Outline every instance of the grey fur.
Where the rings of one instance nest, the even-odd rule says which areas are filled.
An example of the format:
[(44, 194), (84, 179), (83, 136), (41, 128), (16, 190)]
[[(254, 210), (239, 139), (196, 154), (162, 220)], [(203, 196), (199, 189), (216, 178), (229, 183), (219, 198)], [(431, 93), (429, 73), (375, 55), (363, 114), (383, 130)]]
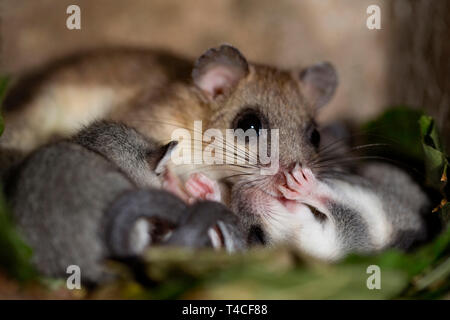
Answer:
[[(343, 180), (352, 185), (365, 190), (381, 201), (384, 216), (392, 228), (392, 233), (385, 247), (393, 247), (406, 250), (426, 238), (426, 226), (423, 216), (430, 207), (430, 202), (427, 196), (406, 172), (392, 165), (375, 162), (358, 165), (356, 174), (348, 174), (342, 177)], [(376, 250), (373, 241), (369, 235), (370, 225), (362, 217), (361, 213), (345, 203), (329, 203), (328, 206), (338, 228), (344, 252), (372, 252)], [(327, 179), (326, 181), (333, 189), (333, 179)]]
[(183, 223), (183, 227), (175, 230), (172, 235), (166, 243), (168, 245), (195, 247), (197, 248), (211, 246), (212, 242), (210, 237), (208, 237), (208, 232), (211, 230), (218, 233), (221, 238), (222, 246), (229, 252), (241, 251), (246, 248), (246, 244), (245, 233), (242, 229), (237, 216), (223, 205), (217, 202), (206, 201), (195, 204), (191, 207), (186, 215), (186, 219)]
[(29, 156), (19, 168), (9, 186), (8, 195), (14, 216), (19, 228), (34, 252), (33, 262), (43, 274), (51, 276), (64, 276), (68, 265), (74, 264), (80, 266), (83, 280), (92, 281), (100, 281), (108, 277), (101, 263), (104, 258), (114, 254), (103, 240), (107, 231), (104, 216), (106, 211), (116, 198), (127, 192), (134, 192), (140, 187), (159, 187), (161, 183), (159, 178), (152, 170), (151, 163), (152, 157), (161, 157), (161, 147), (154, 143), (145, 139), (134, 130), (119, 124), (102, 122), (97, 123), (81, 132), (75, 138), (46, 146)]
[(362, 252), (369, 251), (372, 246), (368, 231), (369, 225), (365, 222), (357, 211), (342, 204), (334, 203), (329, 203), (328, 205), (335, 221), (337, 229), (339, 233), (340, 242), (343, 246), (342, 250), (345, 252)]
[[(164, 223), (167, 231), (179, 225), (184, 216), (186, 215), (187, 207), (180, 199), (169, 193), (162, 190), (153, 190), (149, 193), (147, 189), (128, 191), (121, 195), (112, 205), (107, 208), (105, 217), (107, 226), (106, 230), (105, 239), (110, 251), (114, 256), (121, 257), (129, 256), (131, 251), (134, 255), (140, 253), (135, 251), (130, 232), (135, 224), (140, 218), (144, 218), (150, 228), (158, 228), (157, 223)], [(149, 240), (156, 242), (154, 238)]]
[[(431, 210), (430, 201), (425, 193), (407, 173), (395, 166), (379, 162), (371, 162), (357, 166), (356, 174), (348, 174), (342, 177), (346, 182), (365, 190), (381, 200), (385, 218), (393, 228), (391, 237), (385, 247), (393, 247), (405, 250), (422, 241), (427, 237), (426, 224), (424, 220), (424, 215)], [(344, 243), (346, 243), (345, 250), (350, 252), (361, 251), (369, 252), (374, 250), (373, 244), (368, 235), (369, 225), (361, 219), (361, 213), (356, 212), (345, 203), (330, 203), (329, 208), (334, 217)], [(326, 179), (327, 183), (333, 188), (333, 179)]]
[(170, 152), (176, 143), (171, 143), (167, 145), (166, 149), (162, 148), (159, 144), (146, 138), (135, 130), (121, 124), (106, 122), (97, 122), (85, 129), (82, 133), (77, 135), (73, 138), (73, 142), (83, 146), (92, 151), (102, 155), (117, 165), (139, 187), (158, 186), (161, 184), (154, 171), (156, 168), (156, 159), (162, 158), (165, 152)]
[(370, 182), (370, 187), (383, 201), (384, 210), (388, 219), (395, 228), (393, 238), (389, 246), (406, 249), (423, 240), (427, 237), (427, 232), (424, 217), (428, 212), (431, 212), (431, 203), (424, 191), (419, 186), (407, 173), (391, 165), (380, 163), (369, 163), (358, 168), (358, 173)]

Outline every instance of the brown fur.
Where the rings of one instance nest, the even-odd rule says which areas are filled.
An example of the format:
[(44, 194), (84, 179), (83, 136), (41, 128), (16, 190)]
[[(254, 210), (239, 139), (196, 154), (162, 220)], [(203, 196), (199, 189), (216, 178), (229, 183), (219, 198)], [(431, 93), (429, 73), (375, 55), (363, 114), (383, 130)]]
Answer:
[(158, 93), (166, 88), (169, 83), (178, 82), (188, 82), (191, 66), (189, 62), (174, 56), (166, 52), (140, 49), (126, 49), (118, 48), (100, 50), (76, 54), (51, 63), (20, 77), (8, 94), (4, 102), (5, 131), (3, 136), (0, 140), (0, 146), (18, 149), (28, 152), (49, 141), (54, 136), (67, 136), (73, 134), (80, 128), (98, 119), (102, 119), (121, 106), (128, 105), (128, 101), (140, 93)]
[(254, 106), (270, 120), (270, 128), (280, 128), (280, 139), (292, 147), (282, 157), (286, 164), (293, 161), (293, 154), (303, 156), (305, 149), (299, 143), (306, 125), (312, 120), (314, 111), (306, 106), (306, 102), (300, 91), (299, 81), (293, 77), (294, 73), (260, 65), (251, 65), (249, 74), (235, 89), (212, 101), (192, 84), (188, 77), (188, 72), (193, 64), (167, 54), (146, 50), (117, 49), (82, 54), (59, 61), (23, 78), (12, 90), (5, 101), (5, 134), (0, 140), (1, 146), (18, 149), (27, 152), (47, 142), (54, 136), (66, 136), (74, 133), (82, 126), (104, 117), (122, 121), (136, 128), (146, 135), (162, 141), (168, 139), (172, 131), (177, 127), (191, 128), (194, 120), (203, 120), (205, 130), (210, 127), (219, 128), (231, 128), (231, 122), (238, 112), (248, 106)]
[[(312, 89), (302, 82), (300, 69), (284, 70), (262, 65), (248, 64), (238, 50), (228, 46), (223, 46), (217, 49), (208, 50), (194, 65), (194, 76), (200, 77), (212, 65), (222, 64), (233, 68), (239, 76), (239, 80), (216, 97), (209, 95), (193, 83), (189, 74), (194, 64), (168, 54), (145, 50), (121, 49), (87, 53), (60, 61), (25, 78), (11, 91), (6, 100), (6, 128), (4, 136), (0, 140), (0, 147), (19, 150), (27, 153), (55, 137), (65, 137), (75, 133), (83, 126), (100, 119), (108, 119), (121, 122), (135, 128), (141, 133), (162, 143), (168, 143), (172, 133), (177, 127), (193, 130), (194, 121), (202, 120), (204, 130), (211, 128), (223, 130), (233, 127), (233, 121), (239, 113), (248, 108), (256, 110), (267, 119), (266, 127), (272, 129), (279, 129), (280, 145), (280, 167), (287, 168), (298, 162), (306, 164), (317, 152), (308, 140), (307, 131), (309, 126), (314, 125), (315, 101), (304, 96)], [(205, 172), (215, 179), (223, 179), (229, 176), (245, 172), (234, 166), (213, 167), (189, 165), (173, 168), (181, 179), (187, 179), (190, 173), (200, 170)], [(226, 185), (221, 184), (225, 204), (229, 195)], [(270, 179), (278, 179), (278, 174)]]

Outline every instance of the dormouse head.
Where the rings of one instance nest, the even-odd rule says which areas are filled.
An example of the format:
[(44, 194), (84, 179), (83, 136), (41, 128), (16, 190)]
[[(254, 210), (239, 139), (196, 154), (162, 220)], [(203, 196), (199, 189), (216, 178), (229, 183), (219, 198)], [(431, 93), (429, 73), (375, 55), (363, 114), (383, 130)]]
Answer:
[[(192, 74), (194, 84), (202, 96), (206, 100), (211, 111), (210, 120), (202, 129), (241, 129), (245, 132), (253, 128), (257, 137), (265, 129), (268, 135), (268, 149), (272, 145), (270, 139), (270, 131), (276, 129), (279, 133), (279, 169), (287, 169), (294, 166), (298, 162), (306, 165), (315, 158), (318, 149), (320, 145), (320, 137), (315, 120), (316, 112), (329, 102), (335, 92), (338, 80), (335, 70), (330, 63), (320, 63), (304, 68), (294, 68), (290, 70), (281, 70), (273, 67), (249, 63), (239, 50), (229, 45), (223, 45), (218, 48), (209, 49), (196, 61)], [(248, 142), (244, 145), (239, 148), (248, 148)]]
[[(315, 119), (318, 110), (327, 104), (333, 96), (338, 82), (336, 71), (330, 63), (324, 62), (305, 67), (285, 70), (263, 65), (249, 63), (239, 50), (229, 45), (223, 45), (206, 51), (196, 62), (192, 74), (195, 86), (209, 106), (212, 115), (207, 125), (202, 129), (236, 130), (236, 137), (250, 129), (257, 141), (258, 148), (250, 148), (256, 143), (251, 139), (252, 134), (244, 134), (244, 141), (236, 139), (235, 151), (223, 151), (226, 157), (244, 158), (247, 162), (232, 166), (230, 177), (234, 190), (232, 198), (236, 211), (247, 214), (257, 223), (262, 213), (266, 214), (273, 200), (282, 197), (277, 187), (286, 183), (284, 173), (292, 170), (297, 165), (310, 168), (314, 171), (313, 164), (318, 155), (320, 144), (320, 136)], [(272, 165), (263, 162), (259, 139), (264, 133), (267, 146), (267, 156), (278, 151), (277, 166), (269, 174), (262, 174), (260, 169)], [(224, 144), (229, 145), (233, 141), (226, 140), (223, 132)], [(249, 159), (257, 159), (256, 163), (249, 164)], [(271, 139), (276, 139), (275, 131), (278, 135), (277, 144)]]

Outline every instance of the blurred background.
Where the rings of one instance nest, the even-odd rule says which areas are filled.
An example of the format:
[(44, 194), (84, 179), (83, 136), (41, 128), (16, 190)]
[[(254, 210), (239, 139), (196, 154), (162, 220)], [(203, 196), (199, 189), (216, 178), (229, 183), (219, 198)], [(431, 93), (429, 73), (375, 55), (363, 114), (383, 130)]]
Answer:
[[(345, 119), (359, 123), (375, 116), (388, 106), (401, 105), (424, 108), (439, 121), (439, 126), (448, 132), (450, 79), (450, 0), (402, 0), (323, 0), (319, 1), (309, 0), (195, 0), (191, 1), (169, 0), (0, 0), (1, 6), (0, 72), (11, 74), (20, 73), (54, 58), (76, 51), (92, 48), (120, 45), (159, 47), (194, 58), (208, 48), (226, 42), (237, 46), (249, 60), (284, 67), (301, 66), (324, 60), (332, 62), (338, 70), (340, 81), (337, 93), (331, 104), (321, 114), (322, 121)], [(66, 25), (66, 9), (72, 3), (81, 7), (81, 30), (67, 30)], [(376, 3), (381, 9), (381, 30), (370, 30), (366, 27), (367, 7)]]

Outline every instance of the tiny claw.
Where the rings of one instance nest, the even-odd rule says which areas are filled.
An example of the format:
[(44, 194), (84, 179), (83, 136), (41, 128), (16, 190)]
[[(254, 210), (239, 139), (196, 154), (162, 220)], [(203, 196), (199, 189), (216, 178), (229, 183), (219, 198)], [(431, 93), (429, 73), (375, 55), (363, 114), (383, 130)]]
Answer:
[(315, 178), (313, 173), (310, 168), (306, 168), (303, 170), (303, 174), (307, 180), (313, 181)]
[(290, 189), (283, 186), (278, 186), (279, 191), (280, 191), (285, 198), (289, 200), (297, 200), (297, 193), (294, 191), (290, 190)]
[(294, 190), (298, 189), (301, 185), (293, 178), (291, 174), (287, 173), (285, 173), (285, 176), (287, 184), (289, 188)]
[(221, 202), (221, 195), (219, 186), (216, 181), (212, 180), (203, 174), (199, 173), (193, 173), (185, 184), (186, 189), (190, 193), (193, 198)]

